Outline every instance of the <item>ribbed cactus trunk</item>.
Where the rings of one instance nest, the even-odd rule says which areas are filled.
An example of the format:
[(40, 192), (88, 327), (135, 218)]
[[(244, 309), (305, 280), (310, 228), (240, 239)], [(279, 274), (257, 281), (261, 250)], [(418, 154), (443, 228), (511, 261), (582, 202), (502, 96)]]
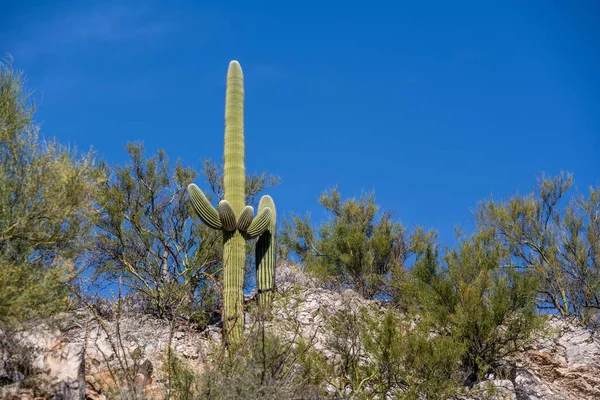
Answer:
[[(230, 203), (235, 215), (240, 215), (245, 205), (245, 160), (244, 127), (244, 95), (243, 74), (238, 61), (232, 61), (229, 66), (227, 77), (227, 82), (225, 112), (224, 180), (224, 197)], [(224, 282), (223, 327), (228, 334), (227, 336), (235, 343), (241, 336), (243, 325), (243, 288), (246, 257), (245, 250), (245, 240), (240, 231), (236, 229), (231, 232), (224, 232), (224, 255), (223, 266)]]
[[(219, 202), (216, 210), (199, 187), (194, 184), (187, 186), (192, 207), (203, 222), (211, 228), (222, 230), (224, 243), (223, 274), (223, 304), (222, 317), (225, 342), (229, 345), (236, 343), (240, 339), (243, 329), (243, 288), (246, 259), (246, 240), (258, 238), (274, 224), (271, 220), (274, 215), (274, 205), (269, 196), (263, 197), (259, 211), (255, 217), (253, 208), (245, 205), (245, 161), (244, 138), (244, 97), (243, 74), (238, 61), (232, 61), (229, 66), (227, 77), (225, 121), (224, 170), (224, 199)], [(275, 258), (268, 256), (266, 260)]]
[(233, 232), (224, 232), (223, 275), (224, 286), (223, 291), (223, 327), (225, 331), (227, 341), (231, 343), (236, 342), (241, 336), (244, 321), (243, 308), (243, 296), (244, 268), (246, 260), (245, 247), (245, 241), (241, 233), (237, 230)]
[(268, 229), (257, 240), (255, 252), (256, 260), (256, 281), (259, 307), (263, 311), (268, 312), (272, 301), (274, 286), (274, 282), (276, 259), (276, 210), (274, 202), (270, 196), (263, 196), (259, 204), (259, 212), (264, 208), (270, 208), (272, 212), (270, 224)]

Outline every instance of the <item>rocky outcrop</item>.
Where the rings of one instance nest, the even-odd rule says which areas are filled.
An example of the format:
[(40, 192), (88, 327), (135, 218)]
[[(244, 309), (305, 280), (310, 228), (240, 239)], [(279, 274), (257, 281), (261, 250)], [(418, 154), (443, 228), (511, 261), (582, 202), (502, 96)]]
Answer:
[(328, 352), (326, 344), (328, 338), (327, 323), (332, 316), (343, 310), (355, 310), (368, 309), (377, 312), (385, 310), (379, 302), (366, 300), (353, 290), (347, 289), (340, 293), (318, 288), (298, 290), (292, 292), (276, 301), (273, 313), (273, 318), (269, 325), (280, 327), (279, 332), (289, 336), (297, 334), (306, 339), (310, 338), (316, 349), (324, 353)]
[[(600, 335), (592, 333), (572, 320), (563, 319), (555, 316), (549, 319), (545, 330), (526, 351), (513, 358), (506, 361), (510, 373), (509, 379), (499, 379), (492, 375), (472, 389), (471, 394), (464, 399), (517, 400), (585, 400), (600, 399)], [(380, 303), (363, 299), (355, 291), (347, 290), (339, 293), (313, 287), (300, 290), (286, 302), (286, 307), (276, 307), (274, 311), (276, 324), (291, 320), (296, 321), (302, 337), (315, 337), (315, 348), (327, 353), (325, 324), (330, 316), (345, 307), (356, 310), (367, 306), (376, 312), (385, 310)]]
[(124, 392), (142, 394), (144, 398), (153, 399), (164, 398), (164, 388), (167, 382), (165, 364), (170, 351), (176, 356), (184, 360), (197, 373), (202, 373), (206, 352), (212, 339), (220, 337), (220, 331), (216, 326), (201, 332), (194, 331), (183, 321), (165, 321), (146, 315), (126, 314), (100, 325), (95, 318), (90, 318), (87, 325), (70, 332), (70, 339), (75, 342), (84, 344), (87, 356), (86, 369), (86, 379), (89, 397), (95, 399), (113, 398), (117, 396), (130, 398)]
[(571, 321), (556, 317), (552, 317), (548, 322), (548, 329), (545, 336), (538, 339), (535, 344), (517, 359), (517, 367), (514, 379), (516, 398), (520, 400), (529, 400), (548, 399), (553, 400), (566, 399), (570, 400), (583, 399), (600, 399), (600, 336), (591, 332)]
[[(117, 398), (138, 398), (159, 399), (164, 398), (165, 377), (163, 366), (168, 354), (167, 349), (171, 348), (174, 354), (183, 359), (196, 371), (201, 372), (204, 358), (203, 353), (209, 345), (209, 336), (218, 337), (221, 333), (214, 327), (201, 333), (186, 328), (186, 324), (180, 322), (174, 330), (169, 322), (141, 314), (122, 315), (119, 319), (103, 320), (99, 324), (97, 319), (87, 312), (82, 310), (66, 316), (62, 316), (62, 320), (54, 323), (63, 326), (62, 330), (52, 329), (45, 325), (19, 333), (12, 340), (17, 343), (20, 349), (0, 352), (0, 399), (39, 399), (72, 400), (81, 399), (99, 400)], [(11, 360), (9, 353), (28, 356), (27, 377), (10, 369)]]
[[(184, 321), (164, 321), (136, 311), (99, 320), (88, 312), (81, 310), (64, 318), (60, 331), (41, 326), (20, 335), (18, 339), (32, 350), (32, 365), (37, 372), (40, 384), (53, 399), (88, 399), (127, 398), (126, 393), (137, 392), (149, 399), (164, 399), (164, 389), (167, 383), (165, 365), (169, 349), (197, 374), (204, 370), (211, 347), (220, 345), (220, 326), (211, 326), (202, 332), (195, 331)], [(463, 399), (478, 400), (482, 399), (551, 400), (600, 399), (600, 337), (579, 326), (573, 321), (552, 317), (547, 324), (548, 329), (524, 352), (506, 361), (508, 372), (501, 377), (491, 376), (473, 388)], [(270, 326), (287, 335), (298, 335), (313, 342), (314, 347), (335, 363), (336, 354), (328, 353), (326, 324), (338, 311), (368, 309), (376, 313), (385, 311), (384, 305), (376, 301), (365, 300), (352, 290), (334, 292), (320, 288), (298, 270), (292, 267), (281, 270), (278, 287), (285, 289), (274, 305)], [(22, 389), (19, 383), (24, 377), (10, 371), (10, 360), (0, 352), (0, 386), (4, 385), (0, 398), (34, 398), (35, 392)], [(245, 320), (248, 326), (254, 323), (250, 312)]]
[(12, 348), (4, 348), (2, 362), (5, 378), (10, 369), (9, 365), (16, 357), (21, 359), (19, 363), (21, 368), (25, 367), (35, 378), (35, 389), (23, 389), (21, 383), (27, 377), (12, 370), (12, 381), (5, 380), (6, 384), (0, 389), (0, 398), (33, 398), (38, 395), (50, 395), (56, 399), (63, 399), (84, 400), (86, 391), (85, 376), (85, 351), (84, 344), (80, 342), (70, 342), (65, 339), (61, 332), (46, 325), (41, 325), (22, 332), (16, 333), (11, 344)]
[(527, 350), (506, 361), (509, 379), (498, 379), (492, 375), (474, 387), (468, 396), (464, 396), (462, 400), (600, 400), (600, 336), (589, 331), (572, 320), (567, 320), (554, 316), (547, 321), (546, 328)]

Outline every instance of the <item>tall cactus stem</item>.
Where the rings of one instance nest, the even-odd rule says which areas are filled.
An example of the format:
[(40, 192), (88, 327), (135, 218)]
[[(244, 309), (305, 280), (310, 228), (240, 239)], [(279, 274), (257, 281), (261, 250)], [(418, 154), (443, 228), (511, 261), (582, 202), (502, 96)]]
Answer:
[(246, 241), (240, 232), (236, 230), (232, 232), (224, 232), (224, 248), (223, 261), (224, 265), (223, 276), (224, 285), (223, 292), (223, 327), (227, 344), (230, 345), (238, 343), (241, 337), (244, 323), (243, 306), (243, 296), (244, 268), (246, 261)]
[[(257, 216), (253, 218), (254, 209), (250, 206), (245, 206), (245, 169), (244, 138), (244, 97), (243, 74), (240, 64), (233, 60), (228, 67), (225, 109), (224, 183), (224, 198), (215, 209), (201, 190), (194, 183), (187, 186), (192, 206), (202, 221), (209, 227), (223, 231), (223, 303), (222, 318), (225, 343), (229, 346), (237, 344), (241, 338), (244, 323), (243, 302), (243, 289), (246, 259), (246, 240), (260, 236), (271, 228), (274, 233), (275, 222), (274, 205), (269, 196), (263, 197)], [(267, 246), (265, 236), (261, 259), (274, 261), (274, 242)], [(261, 280), (261, 285), (273, 285), (268, 277)], [(273, 271), (274, 266), (268, 268)]]
[(226, 102), (225, 109), (225, 136), (224, 159), (224, 197), (231, 205), (236, 215), (240, 215), (245, 205), (245, 156), (244, 133), (244, 94), (243, 73), (240, 64), (236, 61), (230, 61), (227, 77)]
[[(240, 215), (245, 205), (245, 171), (244, 126), (244, 93), (243, 74), (240, 64), (236, 61), (230, 61), (227, 77), (225, 112), (224, 179), (224, 197), (230, 204), (235, 215)], [(226, 338), (230, 343), (236, 343), (241, 336), (243, 328), (243, 282), (246, 258), (245, 249), (245, 240), (239, 231), (235, 231), (230, 234), (224, 234), (224, 290), (223, 319)]]

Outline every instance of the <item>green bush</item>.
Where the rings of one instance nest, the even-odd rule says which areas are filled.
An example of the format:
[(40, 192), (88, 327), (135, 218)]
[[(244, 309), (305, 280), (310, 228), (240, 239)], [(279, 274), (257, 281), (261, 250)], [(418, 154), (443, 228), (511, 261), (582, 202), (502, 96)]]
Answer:
[(334, 398), (355, 399), (389, 398), (406, 399), (434, 399), (445, 398), (458, 392), (460, 358), (463, 346), (452, 337), (433, 335), (421, 325), (412, 325), (411, 320), (398, 316), (395, 311), (389, 310), (383, 315), (368, 309), (355, 310), (347, 308), (337, 313), (328, 323), (329, 338), (327, 342), (327, 349), (336, 355), (336, 363), (327, 362), (323, 364), (321, 372), (324, 380), (335, 390)]
[(566, 317), (573, 316), (590, 328), (598, 328), (600, 324), (600, 187), (590, 188), (587, 197), (583, 195), (572, 195), (568, 197), (573, 185), (573, 177), (569, 174), (563, 174), (549, 178), (542, 176), (538, 181), (538, 188), (532, 193), (525, 195), (516, 195), (504, 202), (495, 200), (483, 201), (477, 214), (479, 228), (483, 230), (491, 230), (510, 254), (505, 263), (512, 268), (527, 271), (534, 274), (540, 282), (538, 294), (538, 306), (543, 309), (554, 309), (561, 315)]
[(127, 149), (131, 162), (126, 166), (105, 167), (108, 178), (97, 192), (99, 211), (93, 261), (96, 274), (102, 278), (115, 281), (121, 280), (128, 289), (138, 294), (148, 302), (156, 314), (162, 317), (172, 315), (175, 310), (188, 305), (206, 282), (206, 275), (217, 269), (220, 254), (206, 243), (220, 239), (191, 220), (187, 206), (185, 187), (197, 176), (194, 170), (179, 163), (172, 165), (164, 152), (160, 151), (153, 157), (145, 157), (143, 146), (139, 144), (128, 144)]
[(402, 296), (397, 300), (401, 306), (408, 308), (419, 319), (422, 326), (438, 335), (450, 338), (464, 348), (461, 357), (462, 383), (470, 385), (484, 378), (487, 373), (497, 371), (502, 367), (504, 358), (520, 351), (530, 339), (532, 333), (541, 326), (541, 319), (536, 312), (535, 294), (538, 282), (533, 274), (502, 267), (506, 252), (491, 232), (480, 232), (471, 238), (461, 241), (458, 248), (449, 250), (441, 261), (435, 246), (430, 247), (417, 261), (413, 269), (395, 281)]
[(200, 390), (199, 385), (199, 377), (175, 355), (172, 351), (167, 351), (167, 359), (164, 364), (163, 369), (167, 376), (167, 385), (165, 398), (177, 400), (193, 400), (198, 399)]
[(394, 270), (402, 267), (421, 241), (429, 235), (418, 229), (414, 234), (408, 235), (402, 225), (393, 221), (390, 213), (385, 211), (380, 212), (380, 207), (375, 204), (374, 194), (370, 193), (358, 199), (350, 199), (343, 201), (337, 188), (322, 194), (318, 202), (329, 212), (331, 218), (315, 231), (311, 225), (309, 217), (303, 218), (292, 216), (291, 221), (284, 221), (284, 226), (280, 241), (287, 256), (298, 256), (307, 269), (327, 285), (352, 287), (366, 298), (372, 298), (383, 294), (386, 290), (388, 275)]
[(67, 285), (76, 275), (90, 237), (94, 211), (92, 193), (102, 176), (94, 165), (91, 155), (78, 156), (75, 152), (58, 144), (54, 140), (42, 141), (38, 139), (38, 126), (33, 122), (34, 104), (25, 88), (22, 74), (12, 69), (11, 63), (0, 63), (0, 288), (0, 322), (21, 322), (62, 309), (69, 304)]
[(294, 341), (268, 331), (262, 325), (245, 333), (243, 342), (233, 351), (225, 351), (221, 348), (216, 349), (208, 358), (213, 360), (201, 377), (200, 394), (199, 399), (229, 399), (268, 400), (295, 399), (300, 400), (321, 399), (325, 394), (321, 386), (321, 379), (317, 366), (322, 364), (322, 355), (314, 350), (310, 344), (298, 338)]

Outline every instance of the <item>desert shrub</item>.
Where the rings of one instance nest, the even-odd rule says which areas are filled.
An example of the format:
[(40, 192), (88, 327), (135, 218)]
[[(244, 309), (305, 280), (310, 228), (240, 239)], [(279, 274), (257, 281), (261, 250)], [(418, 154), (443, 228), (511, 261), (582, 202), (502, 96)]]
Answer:
[(109, 178), (97, 193), (100, 215), (97, 224), (98, 234), (95, 241), (94, 260), (97, 275), (104, 279), (116, 281), (120, 279), (129, 291), (140, 295), (151, 305), (157, 315), (165, 317), (172, 314), (175, 309), (192, 300), (205, 281), (205, 277), (218, 267), (219, 254), (216, 249), (207, 244), (218, 241), (212, 232), (202, 229), (201, 225), (193, 222), (186, 201), (186, 186), (197, 176), (194, 170), (179, 163), (172, 166), (165, 153), (161, 151), (153, 157), (145, 158), (142, 145), (129, 144), (127, 148), (131, 162), (126, 166), (106, 167)]
[(199, 385), (200, 384), (199, 377), (182, 361), (181, 361), (173, 351), (167, 351), (166, 361), (162, 367), (168, 378), (165, 396), (166, 399), (181, 400), (193, 400), (198, 399), (200, 390)]
[(78, 266), (84, 255), (92, 225), (93, 209), (92, 193), (102, 176), (94, 165), (91, 155), (82, 156), (52, 140), (42, 141), (38, 135), (38, 127), (33, 120), (35, 106), (25, 86), (23, 75), (13, 69), (10, 62), (0, 63), (0, 288), (0, 321), (4, 323), (11, 322), (22, 322), (42, 315), (46, 316), (69, 305), (67, 285), (77, 274)]
[(263, 327), (258, 327), (246, 333), (244, 342), (233, 351), (225, 351), (219, 348), (209, 357), (212, 361), (201, 379), (200, 399), (257, 399), (271, 400), (289, 399), (306, 400), (323, 398), (324, 393), (320, 385), (321, 380), (317, 366), (322, 363), (320, 354), (313, 349), (311, 343), (297, 338), (291, 340), (267, 330)]
[(326, 343), (327, 350), (334, 354), (334, 363), (329, 362), (322, 365), (321, 373), (332, 390), (332, 397), (342, 399), (384, 399), (388, 398), (407, 399), (434, 399), (445, 398), (458, 392), (460, 356), (462, 352), (462, 346), (451, 337), (439, 335), (433, 335), (421, 325), (414, 326), (410, 320), (399, 317), (392, 309), (382, 314), (364, 309), (356, 310), (348, 307), (335, 314), (328, 323), (328, 339)]
[(533, 274), (503, 267), (502, 261), (506, 252), (491, 232), (481, 232), (472, 237), (461, 241), (457, 249), (449, 249), (441, 260), (436, 247), (430, 247), (409, 272), (395, 281), (402, 296), (396, 301), (410, 310), (424, 328), (440, 336), (449, 338), (462, 346), (461, 361), (462, 383), (470, 385), (484, 378), (487, 373), (497, 371), (502, 367), (506, 357), (521, 351), (531, 338), (531, 334), (541, 327), (541, 318), (536, 314), (535, 299), (537, 280)]
[(402, 267), (421, 239), (428, 235), (420, 229), (409, 235), (401, 224), (393, 221), (391, 213), (382, 210), (376, 205), (373, 193), (366, 194), (359, 199), (350, 199), (343, 201), (338, 190), (334, 189), (321, 194), (319, 202), (330, 215), (330, 219), (315, 230), (311, 225), (309, 217), (303, 218), (293, 215), (289, 221), (284, 221), (284, 227), (280, 239), (284, 255), (291, 257), (298, 257), (310, 272), (331, 287), (350, 287), (356, 290), (365, 298), (372, 298), (385, 293), (388, 274), (393, 270)]
[(16, 265), (0, 259), (0, 288), (0, 313), (2, 324), (21, 324), (42, 316), (48, 316), (67, 308), (70, 304), (68, 282), (74, 275), (73, 270), (64, 266), (59, 266), (43, 269), (38, 266), (27, 263)]
[(555, 177), (539, 177), (538, 188), (530, 194), (514, 196), (505, 202), (495, 200), (483, 201), (477, 213), (479, 229), (493, 231), (498, 241), (510, 252), (505, 263), (512, 268), (531, 272), (537, 277), (540, 283), (537, 296), (540, 309), (554, 309), (563, 316), (574, 316), (588, 327), (597, 328), (600, 324), (600, 187), (590, 188), (587, 197), (583, 195), (569, 195), (574, 182), (571, 174), (562, 174)]

